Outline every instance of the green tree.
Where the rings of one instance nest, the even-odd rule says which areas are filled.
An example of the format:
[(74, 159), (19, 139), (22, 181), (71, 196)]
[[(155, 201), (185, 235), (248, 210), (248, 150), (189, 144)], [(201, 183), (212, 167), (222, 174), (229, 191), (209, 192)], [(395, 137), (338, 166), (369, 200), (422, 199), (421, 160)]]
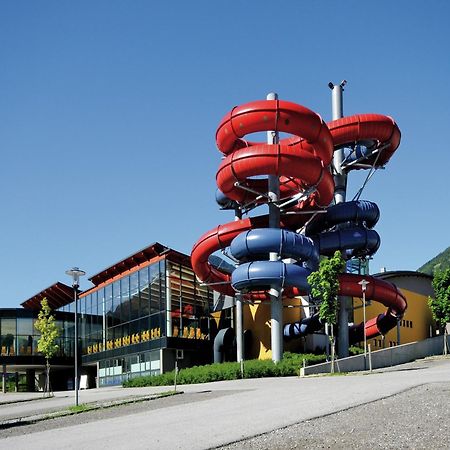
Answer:
[(330, 338), (331, 348), (331, 371), (334, 372), (335, 348), (335, 344), (334, 327), (337, 322), (339, 282), (338, 276), (344, 270), (345, 262), (340, 252), (336, 251), (332, 257), (321, 260), (318, 271), (312, 273), (308, 276), (307, 280), (311, 288), (311, 296), (321, 301), (319, 309), (319, 317), (321, 321), (330, 324), (331, 332)]
[(440, 332), (443, 332), (444, 340), (444, 354), (447, 354), (447, 329), (446, 325), (450, 322), (450, 268), (446, 269), (446, 270), (435, 273), (433, 278), (432, 285), (435, 293), (434, 297), (429, 297), (428, 302), (432, 315)]
[(38, 318), (35, 323), (35, 328), (39, 331), (41, 335), (38, 341), (38, 351), (42, 353), (46, 360), (46, 380), (44, 392), (44, 396), (51, 396), (50, 377), (50, 360), (58, 351), (59, 347), (56, 343), (57, 338), (59, 337), (60, 331), (55, 322), (55, 316), (54, 316), (46, 298), (41, 301), (41, 309), (38, 315)]

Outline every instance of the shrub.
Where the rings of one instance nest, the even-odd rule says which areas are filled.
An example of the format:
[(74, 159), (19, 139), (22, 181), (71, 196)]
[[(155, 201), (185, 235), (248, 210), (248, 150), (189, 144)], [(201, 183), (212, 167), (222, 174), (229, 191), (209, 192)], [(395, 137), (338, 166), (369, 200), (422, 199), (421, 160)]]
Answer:
[[(244, 362), (244, 378), (278, 377), (279, 376), (295, 376), (299, 374), (299, 370), (302, 365), (304, 360), (309, 364), (313, 364), (325, 361), (325, 355), (301, 354), (295, 354), (286, 352), (281, 362), (276, 364), (269, 360), (249, 360)], [(200, 366), (196, 366), (180, 370), (177, 379), (177, 384), (197, 384), (217, 381), (241, 379), (240, 364), (236, 362), (226, 362)], [(123, 383), (124, 387), (164, 386), (165, 385), (174, 385), (174, 370), (157, 376), (136, 377)]]
[(356, 346), (350, 346), (349, 349), (349, 354), (350, 356), (354, 356), (365, 353), (364, 352), (364, 349), (360, 347)]

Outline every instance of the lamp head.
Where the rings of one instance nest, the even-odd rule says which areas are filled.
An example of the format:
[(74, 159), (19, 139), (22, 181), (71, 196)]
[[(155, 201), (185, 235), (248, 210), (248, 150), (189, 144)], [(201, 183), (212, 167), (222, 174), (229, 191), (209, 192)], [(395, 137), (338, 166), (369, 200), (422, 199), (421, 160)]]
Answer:
[(360, 285), (361, 285), (362, 291), (365, 292), (368, 284), (369, 284), (371, 283), (367, 281), (367, 280), (363, 278), (360, 282), (357, 283)]
[(78, 287), (79, 285), (79, 279), (80, 277), (85, 275), (86, 274), (85, 271), (82, 270), (77, 267), (73, 267), (73, 268), (66, 271), (65, 273), (69, 276), (71, 276), (73, 281), (72, 286), (74, 287)]

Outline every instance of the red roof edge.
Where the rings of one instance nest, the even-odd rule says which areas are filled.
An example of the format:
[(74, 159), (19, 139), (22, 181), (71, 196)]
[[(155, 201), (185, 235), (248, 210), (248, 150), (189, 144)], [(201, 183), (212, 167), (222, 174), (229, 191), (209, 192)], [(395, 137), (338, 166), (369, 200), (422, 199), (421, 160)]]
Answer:
[(96, 286), (133, 269), (158, 257), (164, 256), (172, 261), (190, 265), (190, 258), (189, 256), (174, 250), (157, 242), (152, 244), (125, 258), (89, 278), (90, 281)]
[(40, 310), (41, 306), (41, 301), (45, 298), (47, 298), (50, 307), (55, 310), (70, 303), (74, 301), (74, 292), (72, 287), (60, 282), (57, 282), (36, 294), (32, 297), (25, 301), (21, 303), (21, 306), (26, 309), (33, 310)]

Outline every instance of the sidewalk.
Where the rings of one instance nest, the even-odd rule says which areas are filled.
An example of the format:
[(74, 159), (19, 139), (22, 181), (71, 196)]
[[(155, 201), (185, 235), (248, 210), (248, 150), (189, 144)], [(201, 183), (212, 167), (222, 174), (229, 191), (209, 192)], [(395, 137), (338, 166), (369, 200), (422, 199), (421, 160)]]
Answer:
[[(44, 398), (42, 392), (28, 393), (14, 393), (0, 394), (0, 425), (6, 421), (11, 421), (13, 418), (18, 420), (34, 416), (43, 415), (60, 411), (66, 410), (70, 407), (75, 405), (75, 396), (74, 391), (59, 391), (54, 393), (54, 396), (50, 398)], [(100, 404), (123, 400), (138, 400), (166, 392), (172, 391), (174, 387), (126, 388), (119, 386), (112, 387), (101, 388), (79, 391), (79, 404)]]
[[(47, 430), (44, 425), (31, 435), (6, 436), (5, 444), (18, 448), (26, 448), (32, 437), (33, 449), (74, 448), (94, 449), (109, 443), (112, 448), (148, 448), (157, 443), (159, 449), (194, 449), (215, 447), (342, 411), (378, 400), (387, 398), (415, 387), (432, 383), (450, 383), (450, 360), (439, 358), (422, 360), (372, 373), (362, 373), (339, 376), (268, 378), (227, 381), (197, 385), (184, 385), (180, 387), (186, 394), (208, 392), (221, 395), (202, 396), (203, 400), (190, 400), (196, 396), (182, 395), (176, 403), (163, 402), (156, 408), (149, 407), (140, 412), (98, 420), (88, 418), (89, 413), (83, 414), (83, 423), (75, 422)], [(38, 410), (46, 412), (51, 409), (66, 408), (74, 404), (73, 392), (56, 393), (54, 399), (45, 399), (0, 407), (0, 419), (4, 420), (9, 416), (30, 416)], [(80, 403), (139, 397), (172, 390), (171, 386), (127, 389), (116, 387), (89, 390), (80, 392)], [(9, 411), (13, 405), (14, 412)]]

